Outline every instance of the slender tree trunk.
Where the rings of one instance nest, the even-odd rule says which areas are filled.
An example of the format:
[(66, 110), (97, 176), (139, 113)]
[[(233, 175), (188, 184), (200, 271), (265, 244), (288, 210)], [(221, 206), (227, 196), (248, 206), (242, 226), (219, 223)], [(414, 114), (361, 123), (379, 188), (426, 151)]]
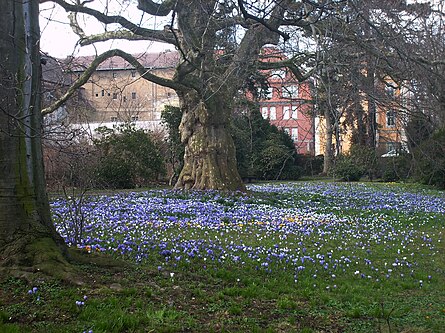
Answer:
[(232, 105), (228, 101), (232, 100), (222, 92), (217, 92), (205, 100), (198, 95), (194, 90), (179, 94), (183, 113), (182, 121), (180, 125), (181, 139), (185, 146), (184, 165), (175, 188), (202, 190), (211, 188), (217, 190), (246, 190), (237, 169), (235, 147), (229, 131), (229, 118)]
[(65, 249), (63, 240), (56, 232), (51, 220), (48, 201), (45, 188), (41, 142), (40, 71), (38, 8), (38, 1), (18, 0), (4, 2), (0, 15), (0, 266), (3, 272), (12, 272), (40, 270), (52, 273), (62, 273), (54, 267), (62, 262), (66, 264), (60, 250)]
[[(326, 122), (326, 143), (324, 151), (324, 155), (323, 174), (327, 175), (332, 165), (333, 157), (333, 146), (332, 141), (333, 133), (332, 118), (331, 111), (329, 107), (325, 107), (325, 113), (324, 117)], [(338, 145), (339, 143), (340, 142), (335, 143)]]
[(376, 140), (377, 128), (376, 113), (375, 90), (375, 73), (376, 69), (371, 56), (369, 56), (367, 60), (367, 75), (365, 79), (367, 88), (367, 105), (368, 109), (367, 118), (367, 146), (374, 149), (376, 146)]

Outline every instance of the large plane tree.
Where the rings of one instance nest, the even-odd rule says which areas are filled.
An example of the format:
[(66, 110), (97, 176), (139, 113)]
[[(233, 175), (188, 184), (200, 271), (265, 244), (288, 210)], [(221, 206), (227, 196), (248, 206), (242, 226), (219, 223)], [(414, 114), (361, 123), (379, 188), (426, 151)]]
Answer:
[[(131, 63), (144, 79), (174, 89), (179, 97), (182, 116), (180, 127), (181, 139), (185, 146), (184, 165), (175, 188), (192, 189), (242, 190), (244, 186), (237, 171), (234, 145), (229, 133), (229, 121), (235, 95), (252, 81), (257, 71), (285, 67), (292, 71), (298, 80), (304, 80), (313, 65), (308, 62), (312, 57), (308, 50), (287, 53), (288, 58), (278, 57), (275, 61), (265, 60), (260, 57), (261, 51), (267, 45), (286, 45), (298, 50), (299, 43), (313, 32), (317, 24), (332, 13), (331, 5), (341, 1), (325, 0), (279, 0), (251, 1), (245, 0), (231, 1), (204, 0), (124, 1), (127, 10), (113, 13), (111, 5), (107, 8), (93, 7), (94, 1), (75, 1), (51, 0), (68, 11), (72, 29), (79, 37), (79, 45), (88, 45), (107, 40), (117, 39), (158, 41), (174, 45), (182, 57), (171, 80), (155, 76), (124, 50), (109, 51), (104, 57), (119, 55)], [(91, 16), (103, 25), (104, 31), (92, 34), (86, 33), (88, 26), (82, 26), (82, 16)], [(153, 29), (139, 23), (145, 21), (147, 15), (165, 19), (165, 25), (160, 29)], [(134, 17), (135, 6), (143, 16)], [(79, 80), (85, 83), (85, 76)]]
[(45, 189), (41, 141), (40, 70), (39, 38), (40, 34), (38, 21), (39, 10), (37, 1), (18, 0), (4, 2), (0, 14), (0, 273), (22, 276), (37, 271), (66, 278), (69, 269), (63, 255), (66, 248), (63, 240), (56, 232), (51, 220), (49, 206)]

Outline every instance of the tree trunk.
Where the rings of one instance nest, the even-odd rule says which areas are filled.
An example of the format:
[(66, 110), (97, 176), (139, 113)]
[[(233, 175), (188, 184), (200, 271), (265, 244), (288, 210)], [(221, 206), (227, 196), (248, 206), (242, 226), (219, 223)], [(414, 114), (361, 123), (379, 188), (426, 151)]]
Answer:
[[(325, 113), (324, 117), (326, 122), (326, 140), (324, 152), (324, 156), (323, 173), (325, 175), (327, 175), (332, 165), (333, 155), (333, 148), (332, 141), (333, 131), (331, 109), (328, 107), (325, 108)], [(337, 146), (340, 142), (336, 142)]]
[(222, 92), (217, 92), (206, 98), (201, 98), (194, 90), (179, 94), (183, 116), (180, 126), (181, 140), (185, 146), (184, 165), (176, 184), (175, 188), (200, 190), (209, 189), (234, 191), (239, 190), (244, 191), (245, 187), (238, 173), (233, 140), (229, 132), (229, 119), (232, 105), (228, 101), (232, 100)]
[(41, 142), (40, 71), (38, 8), (38, 1), (5, 1), (0, 14), (0, 181), (0, 271), (8, 274), (42, 270), (50, 274), (63, 275), (67, 272), (67, 266), (61, 251), (65, 249), (63, 240), (57, 233), (51, 221), (48, 201), (45, 188)]
[(366, 71), (366, 78), (367, 98), (367, 106), (368, 110), (367, 115), (368, 119), (367, 120), (367, 147), (375, 149), (376, 145), (377, 126), (376, 113), (375, 88), (375, 75), (376, 69), (371, 56), (369, 56), (366, 63), (367, 66)]

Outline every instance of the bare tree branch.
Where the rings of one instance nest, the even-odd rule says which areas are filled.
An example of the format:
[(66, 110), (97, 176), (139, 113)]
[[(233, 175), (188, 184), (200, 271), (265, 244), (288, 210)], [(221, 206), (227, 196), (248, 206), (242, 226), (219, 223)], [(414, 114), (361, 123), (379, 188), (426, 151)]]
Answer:
[[(249, 14), (244, 6), (244, 4), (242, 0), (238, 0), (238, 4), (242, 14), (246, 20), (248, 19), (252, 20), (261, 24), (267, 28), (271, 31), (276, 33), (282, 37), (285, 41), (289, 40), (290, 36), (288, 34), (281, 31), (277, 28), (276, 27), (271, 25), (268, 21), (253, 15)], [(274, 8), (278, 8), (279, 6), (278, 5)]]
[[(115, 15), (109, 16), (102, 13), (94, 9), (80, 5), (76, 5), (70, 4), (62, 0), (50, 0), (55, 3), (56, 3), (66, 10), (67, 12), (82, 13), (90, 15), (94, 17), (99, 21), (105, 24), (118, 24), (129, 31), (132, 34), (140, 36), (147, 40), (156, 41), (160, 41), (171, 44), (176, 45), (176, 41), (171, 31), (167, 30), (161, 30), (149, 29), (141, 27), (129, 21), (125, 18), (119, 15)], [(76, 33), (77, 28), (76, 26), (74, 32)], [(71, 21), (72, 25), (75, 22)], [(84, 39), (87, 36), (83, 36)]]
[(173, 10), (176, 3), (176, 0), (165, 0), (160, 3), (156, 3), (150, 0), (138, 0), (138, 9), (139, 9), (149, 14), (157, 16), (166, 16)]

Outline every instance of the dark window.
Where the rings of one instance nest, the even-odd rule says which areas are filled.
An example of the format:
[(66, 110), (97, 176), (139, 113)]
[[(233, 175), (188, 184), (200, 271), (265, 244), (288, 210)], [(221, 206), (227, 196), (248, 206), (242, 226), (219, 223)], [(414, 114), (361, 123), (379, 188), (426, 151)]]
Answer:
[(394, 127), (396, 124), (396, 116), (394, 111), (392, 110), (388, 110), (386, 114), (386, 123), (387, 127)]
[(132, 99), (136, 99), (136, 92), (133, 92), (131, 93)]
[(135, 77), (136, 76), (136, 72), (134, 71), (132, 71), (131, 74), (132, 77)]
[(117, 93), (113, 93), (113, 97), (111, 98), (116, 99), (117, 99), (118, 95)]

